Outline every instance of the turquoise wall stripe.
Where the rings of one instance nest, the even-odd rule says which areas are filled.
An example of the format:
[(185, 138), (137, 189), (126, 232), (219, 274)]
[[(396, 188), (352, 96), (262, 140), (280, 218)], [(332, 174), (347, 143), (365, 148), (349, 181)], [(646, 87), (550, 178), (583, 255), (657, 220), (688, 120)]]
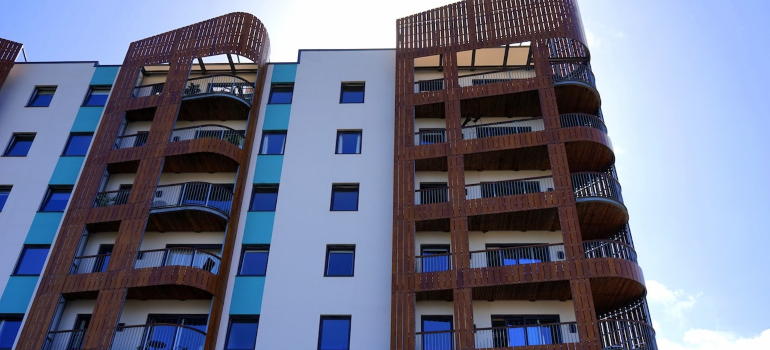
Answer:
[(237, 315), (253, 315), (260, 314), (262, 298), (264, 289), (265, 277), (249, 276), (237, 276), (235, 278), (233, 294), (231, 299), (230, 314)]
[(296, 74), (297, 68), (297, 64), (277, 64), (273, 66), (273, 70), (271, 80), (272, 83), (293, 82), (295, 81)]
[(101, 67), (97, 66), (91, 80), (90, 85), (113, 85), (117, 75), (120, 67), (111, 66), (109, 67)]
[(70, 156), (66, 157), (60, 157), (57, 164), (50, 181), (49, 182), (50, 184), (65, 185), (73, 185), (76, 183), (78, 175), (81, 169), (85, 159), (85, 157), (77, 156)]
[(98, 124), (102, 115), (104, 108), (102, 107), (81, 107), (79, 110), (71, 129), (72, 132), (95, 132)]
[(275, 217), (275, 212), (247, 212), (244, 234), (242, 240), (242, 244), (270, 244)]
[(263, 124), (263, 131), (288, 130), (290, 112), (291, 110), (291, 104), (274, 104), (270, 105), (267, 105)]
[(11, 276), (9, 279), (4, 292), (0, 301), (0, 314), (10, 313), (19, 314), (25, 313), (34, 292), (39, 276)]
[(258, 184), (279, 184), (282, 171), (283, 155), (258, 155), (257, 160), (253, 183)]
[(60, 212), (40, 212), (36, 213), (25, 241), (24, 244), (52, 244), (60, 223), (63, 217), (64, 213)]

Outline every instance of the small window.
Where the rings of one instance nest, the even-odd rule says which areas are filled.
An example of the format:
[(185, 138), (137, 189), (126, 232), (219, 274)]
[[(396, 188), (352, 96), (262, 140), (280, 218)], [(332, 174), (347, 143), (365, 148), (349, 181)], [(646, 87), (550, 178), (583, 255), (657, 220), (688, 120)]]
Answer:
[(10, 192), (12, 188), (12, 186), (0, 186), (0, 211), (2, 211), (7, 200), (10, 194)]
[(34, 93), (27, 106), (30, 107), (48, 107), (50, 104), (56, 90), (56, 87), (36, 87)]
[(23, 314), (7, 314), (0, 317), (0, 349), (11, 349), (16, 338), (22, 322)]
[(419, 264), (419, 272), (428, 272), (447, 271), (451, 269), (450, 245), (421, 245), (421, 257), (418, 262)]
[(41, 273), (50, 248), (50, 245), (25, 245), (20, 256), (13, 275), (40, 275)]
[(338, 131), (337, 135), (337, 139), (336, 154), (361, 154), (361, 149), (362, 131)]
[(318, 350), (349, 350), (351, 321), (351, 316), (321, 316), (319, 331), (319, 339)]
[(341, 90), (340, 103), (364, 103), (365, 89), (365, 83), (342, 83)]
[(48, 190), (45, 197), (40, 209), (41, 212), (63, 212), (66, 207), (72, 191), (72, 187), (65, 187), (51, 186)]
[(71, 133), (64, 150), (62, 156), (85, 156), (89, 148), (93, 135), (93, 133)]
[(355, 249), (355, 245), (347, 246), (335, 246), (329, 245), (327, 247), (326, 260), (326, 264), (324, 276), (331, 277), (350, 277), (354, 276)]
[(258, 329), (259, 317), (258, 315), (240, 315), (238, 316), (231, 316), (226, 341), (225, 350), (253, 350), (255, 346)]
[(331, 211), (358, 211), (359, 184), (335, 184), (332, 188)]
[(284, 154), (285, 145), (286, 137), (286, 132), (285, 131), (281, 132), (267, 132), (263, 133), (262, 138), (262, 142), (260, 148), (260, 155), (280, 155)]
[(269, 246), (244, 246), (242, 252), (241, 261), (238, 276), (265, 276), (269, 253)]
[(30, 149), (36, 134), (32, 133), (13, 134), (11, 141), (5, 151), (4, 156), (17, 157), (26, 157)]
[(250, 211), (275, 211), (277, 202), (278, 190), (278, 184), (274, 185), (255, 185), (252, 192)]
[(283, 84), (272, 84), (269, 99), (268, 104), (288, 104), (292, 103), (294, 83), (285, 83)]
[(110, 86), (91, 86), (84, 102), (82, 106), (105, 106), (107, 102), (109, 96), (110, 90)]

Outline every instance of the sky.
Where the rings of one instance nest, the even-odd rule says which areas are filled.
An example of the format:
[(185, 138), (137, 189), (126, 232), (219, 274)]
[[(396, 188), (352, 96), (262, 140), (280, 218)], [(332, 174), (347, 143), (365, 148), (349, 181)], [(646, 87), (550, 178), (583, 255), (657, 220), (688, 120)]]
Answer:
[[(767, 110), (768, 93), (764, 83), (770, 81), (768, 58), (770, 54), (770, 1), (758, 0), (727, 1), (707, 0), (579, 0), (603, 111), (616, 154), (616, 163), (625, 201), (630, 213), (630, 225), (648, 288), (648, 299), (661, 350), (770, 349), (770, 301), (770, 264), (767, 260), (770, 235), (766, 219), (770, 217), (770, 117)], [(243, 11), (256, 15), (266, 26), (271, 37), (271, 62), (295, 62), (298, 49), (339, 48), (395, 48), (395, 21), (399, 18), (447, 4), (451, 0), (327, 1), (284, 0), (280, 1), (101, 1), (9, 1), (3, 8), (7, 14), (0, 23), (0, 37), (24, 43), (29, 61), (99, 60), (102, 64), (120, 64), (130, 42), (230, 12)]]

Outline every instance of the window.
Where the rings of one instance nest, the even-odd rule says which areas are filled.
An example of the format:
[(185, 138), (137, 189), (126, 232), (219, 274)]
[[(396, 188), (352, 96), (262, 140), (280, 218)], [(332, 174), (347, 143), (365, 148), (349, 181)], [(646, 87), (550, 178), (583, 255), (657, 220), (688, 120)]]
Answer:
[(94, 133), (71, 133), (64, 150), (62, 156), (85, 156), (87, 152)]
[(252, 192), (250, 211), (275, 211), (277, 202), (278, 190), (278, 184), (274, 185), (255, 185)]
[(362, 131), (338, 131), (337, 136), (336, 154), (361, 154), (361, 147)]
[(41, 212), (62, 212), (66, 207), (72, 191), (72, 186), (51, 186), (48, 190), (45, 197), (40, 209)]
[(40, 275), (41, 273), (51, 245), (25, 245), (22, 251), (15, 269), (14, 271), (14, 275)]
[(421, 321), (422, 332), (431, 332), (422, 335), (422, 350), (449, 350), (454, 348), (453, 343), (453, 334), (451, 333), (453, 326), (452, 316), (422, 316)]
[(358, 211), (359, 184), (335, 184), (332, 188), (331, 211)]
[(5, 315), (0, 318), (0, 349), (11, 349), (16, 338), (18, 332), (20, 328), (23, 317), (22, 313), (17, 315), (13, 314), (14, 315)]
[(84, 102), (82, 106), (105, 106), (109, 96), (110, 90), (110, 86), (91, 86)]
[(419, 272), (426, 272), (447, 271), (451, 269), (450, 245), (421, 245), (421, 257), (419, 260)]
[(0, 210), (1, 212), (10, 194), (10, 192), (12, 188), (12, 186), (0, 186)]
[(355, 245), (347, 246), (334, 246), (330, 245), (327, 246), (326, 259), (326, 264), (324, 276), (331, 277), (352, 277), (354, 273), (355, 249)]
[(268, 104), (288, 104), (292, 103), (294, 83), (285, 83), (283, 84), (272, 84), (269, 99)]
[(231, 316), (226, 341), (225, 350), (251, 350), (255, 348), (256, 338), (258, 329), (259, 317), (258, 315)]
[(238, 275), (241, 276), (265, 276), (269, 253), (269, 246), (244, 246), (242, 252), (241, 260)]
[(365, 83), (342, 83), (341, 90), (340, 103), (364, 103), (365, 87)]
[(267, 132), (263, 133), (262, 137), (262, 141), (260, 149), (260, 155), (280, 155), (284, 154), (285, 145), (286, 137), (286, 131), (280, 132)]
[(29, 102), (27, 106), (30, 107), (48, 107), (52, 100), (54, 94), (56, 90), (55, 85), (54, 87), (36, 87), (32, 97)]
[(20, 157), (26, 157), (30, 149), (36, 134), (32, 133), (20, 133), (18, 134), (13, 134), (13, 135), (9, 144), (5, 151), (4, 156)]
[(351, 318), (350, 316), (321, 316), (319, 331), (319, 339), (318, 350), (349, 350)]
[(500, 316), (492, 315), (492, 327), (504, 327), (508, 328), (508, 332), (501, 332), (499, 336), (495, 336), (494, 343), (494, 347), (504, 347), (527, 346), (551, 344), (557, 344), (561, 343), (562, 332), (576, 333), (578, 331), (573, 328), (555, 328), (548, 326), (539, 326), (537, 325), (560, 323), (559, 315), (530, 315), (526, 316), (518, 315), (508, 315)]

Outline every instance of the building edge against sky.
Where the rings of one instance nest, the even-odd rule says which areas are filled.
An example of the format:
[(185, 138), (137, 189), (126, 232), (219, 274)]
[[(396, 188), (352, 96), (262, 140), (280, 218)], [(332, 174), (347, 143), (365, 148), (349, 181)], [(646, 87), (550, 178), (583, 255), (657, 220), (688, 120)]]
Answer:
[(6, 265), (0, 273), (0, 348), (35, 349), (226, 349), (285, 348), (352, 349), (484, 349), (535, 346), (551, 349), (656, 349), (641, 269), (637, 264), (621, 190), (576, 2), (572, 0), (526, 2), (465, 0), (399, 20), (396, 49), (301, 50), (297, 63), (268, 63), (270, 41), (262, 22), (248, 13), (232, 13), (132, 43), (121, 66), (106, 66), (93, 62), (14, 62), (22, 45), (0, 39), (0, 141), (6, 144), (0, 163), (0, 224), (10, 233), (2, 249)]

